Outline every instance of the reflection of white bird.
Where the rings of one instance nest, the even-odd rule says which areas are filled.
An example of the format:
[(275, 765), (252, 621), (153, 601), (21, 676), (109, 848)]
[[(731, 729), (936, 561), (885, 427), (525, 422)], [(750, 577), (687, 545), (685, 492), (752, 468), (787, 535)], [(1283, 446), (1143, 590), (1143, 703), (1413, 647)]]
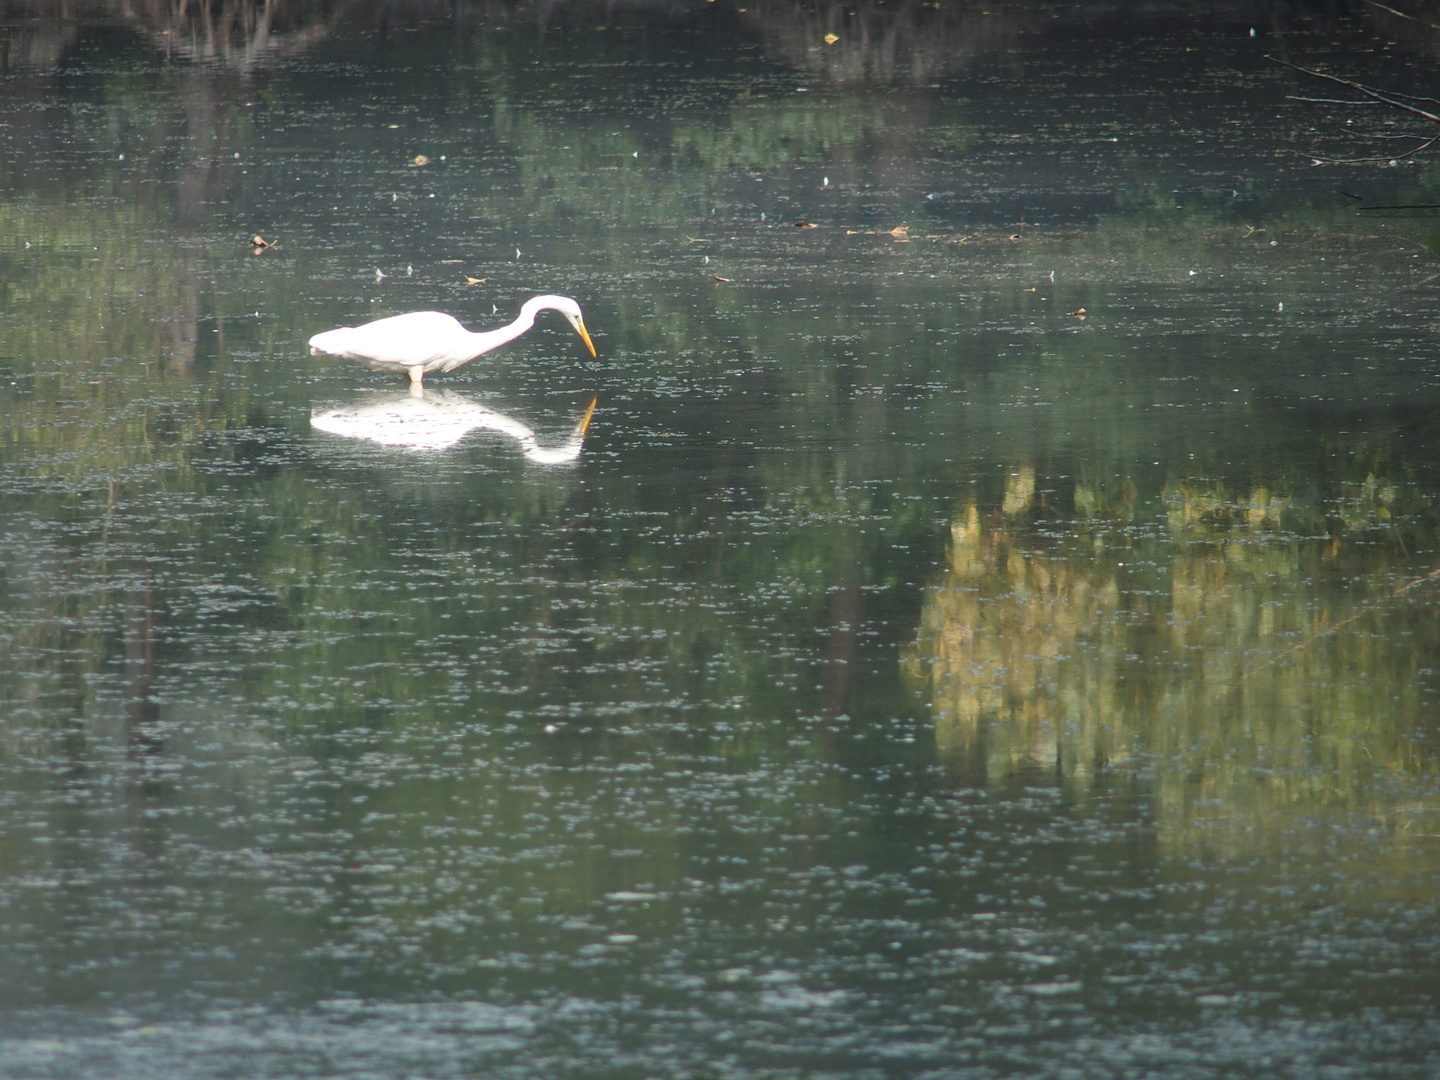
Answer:
[(452, 316), (437, 312), (415, 312), (381, 319), (356, 327), (344, 327), (316, 334), (308, 341), (313, 354), (328, 354), (363, 362), (375, 370), (408, 373), (413, 387), (420, 387), (424, 373), (450, 371), (518, 337), (533, 327), (537, 313), (546, 309), (560, 312), (577, 331), (592, 357), (597, 354), (585, 326), (578, 302), (559, 295), (540, 295), (527, 300), (514, 323), (490, 331), (470, 332)]
[(490, 409), (463, 394), (441, 390), (420, 391), (413, 392), (379, 394), (357, 405), (313, 413), (311, 426), (328, 433), (371, 441), (382, 445), (417, 450), (443, 450), (453, 446), (472, 431), (483, 429), (496, 431), (516, 439), (524, 456), (540, 464), (560, 464), (577, 460), (597, 401), (592, 399), (569, 437), (558, 446), (540, 447), (532, 429), (516, 419)]

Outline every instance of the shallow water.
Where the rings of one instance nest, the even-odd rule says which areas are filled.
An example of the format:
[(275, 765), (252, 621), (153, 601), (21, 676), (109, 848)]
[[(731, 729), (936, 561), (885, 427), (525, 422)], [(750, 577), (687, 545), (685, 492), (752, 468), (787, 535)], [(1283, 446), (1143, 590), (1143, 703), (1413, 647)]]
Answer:
[[(1410, 93), (1432, 81), (1426, 41), (1366, 16), (1085, 16), (1077, 9), (905, 9), (911, 30), (867, 47), (781, 9), (536, 12), (415, 5), (335, 17), (304, 5), (259, 48), (208, 48), (189, 23), (17, 21), (7, 27), (0, 221), (0, 1074), (7, 1076), (1428, 1076), (1440, 1065), (1440, 768), (1437, 715), (1440, 265), (1433, 217), (1359, 206), (1434, 201), (1435, 161), (1313, 166), (1410, 122), (1286, 96), (1340, 96), (1264, 59), (1267, 53)], [(593, 366), (559, 317), (409, 399), (398, 379), (306, 351), (315, 331), (431, 306), (491, 326), (545, 290), (577, 296), (601, 354)], [(533, 455), (564, 446), (596, 400), (580, 454)]]

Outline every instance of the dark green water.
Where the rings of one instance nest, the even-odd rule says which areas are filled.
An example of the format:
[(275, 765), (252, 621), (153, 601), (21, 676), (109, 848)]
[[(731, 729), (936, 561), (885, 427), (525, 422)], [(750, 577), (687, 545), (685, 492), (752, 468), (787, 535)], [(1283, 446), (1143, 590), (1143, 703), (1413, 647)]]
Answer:
[[(804, 13), (713, 4), (665, 13), (431, 7), (287, 7), (263, 48), (209, 47), (191, 22), (12, 20), (0, 33), (0, 949), (0, 1077), (1423, 1077), (1440, 1070), (1440, 548), (1440, 258), (1434, 217), (1356, 206), (1436, 202), (1437, 158), (1313, 166), (1424, 123), (1286, 96), (1344, 97), (1264, 59), (1270, 53), (1407, 93), (1436, 92), (1428, 39), (1365, 14), (1175, 20), (1041, 7)], [(576, 296), (600, 351), (592, 367), (559, 317), (408, 399), (401, 379), (307, 352), (314, 332), (418, 308), (495, 326), (539, 291)], [(593, 397), (598, 404), (578, 457), (538, 462), (482, 415), (526, 425), (542, 446), (562, 446)], [(384, 441), (320, 429), (333, 412), (386, 417)]]

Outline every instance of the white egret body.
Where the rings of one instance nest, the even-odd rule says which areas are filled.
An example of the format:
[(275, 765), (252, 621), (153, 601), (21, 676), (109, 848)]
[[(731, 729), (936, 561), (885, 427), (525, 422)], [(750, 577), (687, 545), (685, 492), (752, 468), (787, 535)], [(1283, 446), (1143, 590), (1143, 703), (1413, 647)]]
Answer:
[(313, 354), (333, 355), (362, 362), (375, 370), (408, 373), (413, 388), (421, 386), (424, 373), (450, 371), (517, 338), (533, 327), (538, 312), (551, 309), (562, 314), (578, 333), (593, 358), (597, 354), (585, 326), (578, 302), (560, 295), (542, 295), (531, 298), (522, 306), (519, 316), (509, 325), (484, 332), (470, 332), (451, 315), (438, 312), (415, 312), (384, 318), (356, 327), (344, 327), (316, 334), (308, 342)]

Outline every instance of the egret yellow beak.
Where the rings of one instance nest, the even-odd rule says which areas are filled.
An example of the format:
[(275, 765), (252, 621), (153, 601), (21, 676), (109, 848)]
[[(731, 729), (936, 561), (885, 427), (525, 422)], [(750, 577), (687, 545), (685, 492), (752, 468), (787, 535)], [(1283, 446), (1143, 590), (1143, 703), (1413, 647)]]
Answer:
[(577, 318), (574, 322), (574, 326), (579, 335), (589, 351), (592, 358), (597, 356), (595, 347), (582, 320)]

